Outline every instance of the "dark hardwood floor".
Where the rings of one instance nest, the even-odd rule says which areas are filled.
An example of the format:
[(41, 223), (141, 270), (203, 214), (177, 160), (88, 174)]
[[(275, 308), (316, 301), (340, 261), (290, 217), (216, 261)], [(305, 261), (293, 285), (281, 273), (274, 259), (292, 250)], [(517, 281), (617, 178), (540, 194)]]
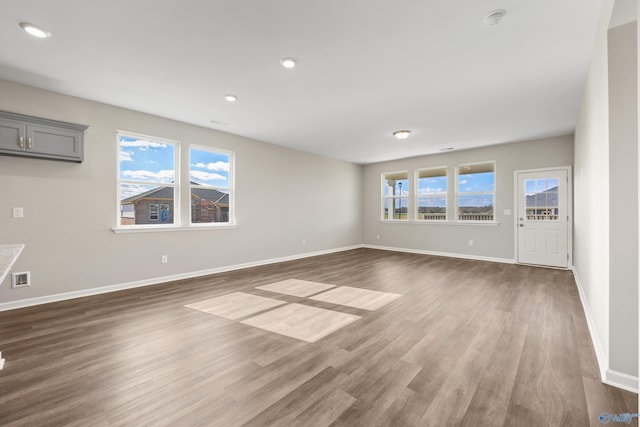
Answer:
[[(599, 413), (637, 413), (637, 395), (602, 384), (574, 279), (567, 271), (365, 249), (351, 251), (0, 313), (0, 349), (8, 362), (0, 373), (0, 426), (295, 426), (450, 426), (600, 426)], [(238, 291), (358, 315), (363, 318), (311, 344), (184, 307), (188, 304)], [(404, 295), (376, 311), (362, 310), (254, 289), (258, 286), (292, 278), (391, 292)]]

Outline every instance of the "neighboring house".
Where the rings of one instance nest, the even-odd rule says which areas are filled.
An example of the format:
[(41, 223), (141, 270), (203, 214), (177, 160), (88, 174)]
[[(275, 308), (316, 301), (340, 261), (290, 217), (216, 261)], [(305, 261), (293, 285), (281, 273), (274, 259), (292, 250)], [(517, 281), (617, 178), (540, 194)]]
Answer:
[(528, 220), (557, 220), (559, 211), (558, 192), (558, 188), (557, 186), (545, 191), (526, 196), (526, 214)]
[[(174, 220), (174, 189), (170, 187), (159, 187), (122, 200), (121, 205), (121, 225), (140, 224), (171, 224)], [(191, 187), (191, 223), (228, 222), (229, 218), (229, 195), (215, 189)], [(133, 218), (123, 215), (128, 204), (133, 206)]]

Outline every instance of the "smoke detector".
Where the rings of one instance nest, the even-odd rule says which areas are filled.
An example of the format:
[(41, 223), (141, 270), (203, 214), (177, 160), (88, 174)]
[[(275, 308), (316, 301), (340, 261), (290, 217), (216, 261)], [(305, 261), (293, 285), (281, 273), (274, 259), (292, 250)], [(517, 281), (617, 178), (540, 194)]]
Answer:
[(490, 13), (485, 17), (484, 22), (487, 26), (494, 26), (499, 24), (505, 15), (507, 10), (499, 9), (495, 10)]

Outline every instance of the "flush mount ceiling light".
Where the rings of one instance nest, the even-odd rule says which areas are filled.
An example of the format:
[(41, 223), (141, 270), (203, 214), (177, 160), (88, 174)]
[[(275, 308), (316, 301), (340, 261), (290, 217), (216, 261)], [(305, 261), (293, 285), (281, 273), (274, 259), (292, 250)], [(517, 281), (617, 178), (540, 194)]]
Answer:
[(280, 62), (281, 64), (284, 68), (291, 69), (295, 67), (296, 65), (296, 59), (291, 57), (284, 57), (286, 58), (282, 58)]
[(403, 140), (409, 137), (409, 136), (411, 132), (410, 130), (398, 130), (392, 133), (398, 140)]
[(506, 13), (506, 10), (500, 9), (496, 10), (495, 10), (490, 13), (485, 17), (484, 22), (487, 26), (494, 26), (500, 24), (501, 20), (502, 20)]
[(238, 99), (236, 95), (231, 94), (227, 94), (226, 96), (225, 94), (225, 100), (229, 102), (234, 102)]
[(24, 31), (33, 36), (39, 38), (47, 38), (51, 37), (51, 33), (47, 31), (44, 30), (36, 25), (30, 23), (24, 22), (19, 23), (19, 25)]

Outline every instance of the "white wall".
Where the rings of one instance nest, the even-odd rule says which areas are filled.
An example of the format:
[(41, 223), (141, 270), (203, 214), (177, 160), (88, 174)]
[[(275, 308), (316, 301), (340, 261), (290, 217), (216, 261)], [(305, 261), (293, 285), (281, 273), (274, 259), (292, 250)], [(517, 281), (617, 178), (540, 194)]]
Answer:
[[(445, 253), (480, 258), (496, 258), (502, 260), (514, 260), (514, 170), (521, 170), (572, 165), (573, 158), (573, 137), (569, 135), (559, 137), (480, 148), (373, 164), (364, 166), (363, 182), (364, 192), (364, 227), (363, 236), (365, 244), (421, 251)], [(381, 173), (408, 170), (411, 178), (415, 169), (439, 166), (448, 166), (449, 174), (449, 186), (453, 190), (455, 181), (454, 167), (461, 164), (496, 160), (496, 197), (494, 210), (499, 226), (463, 224), (456, 225), (429, 223), (402, 223), (380, 222)], [(504, 209), (511, 209), (511, 215), (504, 215)], [(468, 240), (473, 240), (474, 246), (468, 246)]]
[(607, 0), (602, 16), (578, 116), (575, 134), (574, 189), (574, 266), (585, 303), (585, 308), (602, 374), (608, 365), (609, 344), (609, 155), (608, 144), (609, 132), (607, 38), (607, 29), (613, 3)]
[[(0, 287), (0, 303), (151, 279), (357, 245), (361, 243), (362, 170), (359, 166), (166, 119), (0, 80), (0, 110), (89, 125), (85, 138), (85, 161), (81, 164), (0, 156), (0, 243), (26, 243), (26, 248), (12, 271), (32, 271), (32, 287), (12, 290), (7, 279)], [(236, 195), (237, 229), (115, 234), (110, 229), (116, 225), (116, 169), (117, 163), (116, 130), (122, 130), (235, 151), (236, 155)], [(11, 219), (11, 207), (24, 207), (24, 219)], [(161, 254), (168, 254), (169, 264), (160, 264)]]
[(608, 30), (614, 1), (606, 0), (604, 7), (575, 131), (574, 226), (574, 268), (604, 382), (635, 390), (638, 386), (638, 297), (637, 252), (638, 248), (637, 207), (638, 190), (637, 183), (637, 80), (635, 23)]
[(608, 34), (609, 92), (609, 151), (610, 193), (610, 370), (636, 376), (638, 375), (638, 227), (638, 135), (637, 116), (638, 112), (637, 81), (637, 39), (636, 30), (636, 21), (609, 29)]

